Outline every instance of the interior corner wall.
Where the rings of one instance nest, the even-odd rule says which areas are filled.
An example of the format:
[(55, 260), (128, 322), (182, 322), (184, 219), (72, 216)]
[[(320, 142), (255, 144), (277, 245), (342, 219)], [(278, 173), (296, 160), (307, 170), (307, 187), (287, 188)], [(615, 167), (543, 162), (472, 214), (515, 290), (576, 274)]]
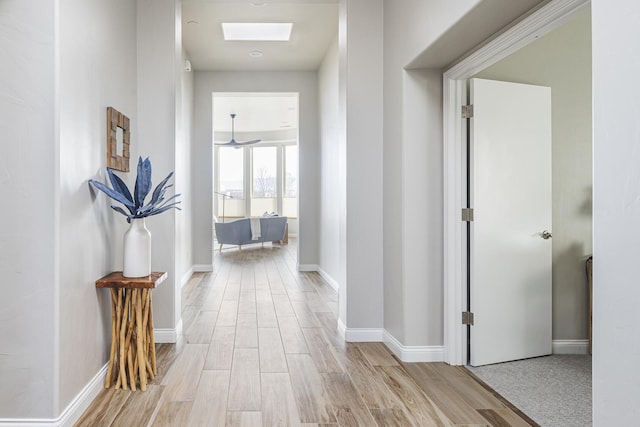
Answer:
[(594, 166), (593, 217), (594, 273), (593, 342), (593, 426), (610, 426), (633, 425), (640, 417), (640, 408), (637, 397), (640, 393), (640, 347), (638, 339), (638, 302), (640, 298), (640, 287), (638, 283), (638, 255), (640, 251), (640, 166), (640, 129), (638, 118), (640, 111), (637, 95), (640, 91), (640, 63), (637, 58), (640, 47), (638, 24), (640, 20), (640, 3), (634, 0), (592, 0), (592, 31)]
[(347, 317), (347, 294), (346, 289), (347, 265), (346, 259), (347, 255), (347, 241), (346, 236), (347, 220), (347, 187), (346, 183), (347, 177), (346, 170), (347, 166), (346, 151), (347, 137), (346, 133), (347, 119), (347, 71), (348, 67), (347, 58), (347, 0), (340, 0), (338, 6), (339, 13), (338, 26), (338, 130), (337, 153), (338, 159), (336, 175), (338, 191), (337, 195), (338, 201), (338, 245), (339, 271), (337, 280), (339, 285), (338, 294), (338, 325), (342, 328)]
[(341, 305), (346, 304), (346, 313), (341, 308), (340, 319), (347, 328), (346, 338), (350, 341), (350, 330), (354, 330), (353, 340), (370, 339), (374, 337), (359, 335), (358, 329), (371, 329), (381, 331), (384, 325), (383, 280), (383, 237), (380, 232), (383, 222), (383, 65), (383, 0), (342, 0), (341, 5), (341, 20), (346, 20), (346, 27), (341, 27), (342, 31), (346, 31), (345, 44), (339, 42), (341, 64), (345, 104), (340, 113), (345, 127), (340, 127), (346, 175), (346, 204), (344, 212), (346, 216), (344, 265), (346, 280), (341, 285)]
[[(181, 94), (182, 116), (180, 132), (181, 137), (176, 140), (176, 171), (175, 178), (176, 192), (181, 194), (179, 206), (182, 210), (177, 213), (177, 245), (176, 256), (180, 263), (177, 279), (181, 285), (188, 279), (194, 265), (193, 252), (193, 241), (194, 195), (192, 191), (193, 185), (193, 171), (191, 165), (194, 142), (193, 132), (194, 118), (193, 114), (194, 92), (194, 70), (187, 71), (182, 66), (181, 73)], [(187, 53), (182, 51), (182, 65), (189, 59)]]
[(58, 188), (58, 156), (56, 82), (56, 35), (58, 23), (56, 19), (56, 2), (46, 1), (5, 0), (0, 3), (0, 31), (3, 65), (0, 69), (0, 126), (3, 142), (0, 146), (0, 194), (6, 205), (0, 212), (0, 269), (3, 275), (2, 297), (0, 301), (0, 406), (0, 420), (22, 418), (51, 418), (55, 416), (56, 361), (58, 297), (57, 254)]
[[(190, 188), (184, 184), (189, 182), (190, 169), (186, 159), (190, 159), (188, 149), (189, 143), (187, 139), (188, 133), (188, 123), (184, 114), (185, 88), (186, 81), (184, 62), (184, 50), (182, 44), (182, 0), (173, 0), (172, 4), (174, 9), (172, 26), (174, 43), (173, 52), (174, 86), (173, 100), (174, 110), (174, 137), (173, 142), (174, 170), (174, 194), (180, 194), (180, 204), (190, 197)], [(175, 244), (173, 250), (174, 270), (175, 278), (173, 290), (174, 322), (175, 339), (179, 331), (182, 313), (181, 306), (182, 287), (184, 276), (191, 272), (191, 266), (184, 266), (183, 259), (185, 252), (185, 247), (190, 236), (190, 231), (185, 225), (191, 212), (184, 212), (179, 205), (179, 209), (171, 210), (174, 217), (173, 225), (174, 229), (173, 236)]]
[(443, 216), (442, 121), (442, 87), (440, 70), (405, 70), (406, 66), (479, 3), (479, 1), (460, 2), (405, 0), (386, 0), (384, 4), (384, 189), (384, 329), (402, 344), (413, 346), (441, 346), (443, 342), (443, 291), (442, 241)]
[[(141, 156), (150, 158), (153, 169), (153, 178), (157, 183), (170, 172), (176, 170), (176, 145), (181, 145), (179, 129), (181, 118), (181, 86), (182, 53), (179, 21), (180, 11), (180, 0), (137, 0), (137, 9), (137, 97), (138, 101), (137, 116), (137, 139), (138, 149)], [(152, 271), (167, 271), (169, 277), (154, 292), (154, 322), (156, 330), (163, 329), (176, 333), (180, 320), (180, 281), (182, 273), (177, 270), (178, 261), (176, 255), (177, 215), (183, 213), (174, 210), (170, 210), (162, 214), (147, 218), (146, 224), (152, 235)]]
[(340, 271), (340, 195), (339, 178), (336, 168), (339, 163), (339, 66), (338, 42), (337, 37), (330, 45), (318, 70), (319, 129), (319, 214), (318, 237), (318, 265), (326, 275), (339, 283)]
[(403, 302), (404, 346), (441, 346), (443, 342), (444, 291), (443, 286), (443, 210), (433, 208), (443, 206), (443, 191), (442, 70), (406, 70), (403, 81), (403, 115), (404, 119), (401, 180), (402, 201), (401, 220), (403, 225), (402, 234)]
[(198, 196), (194, 198), (194, 262), (198, 265), (211, 265), (213, 256), (213, 148), (212, 125), (212, 92), (299, 92), (299, 182), (298, 265), (316, 265), (318, 257), (318, 167), (318, 104), (317, 71), (196, 71), (194, 90), (194, 136), (195, 142), (193, 154), (194, 192)]
[(384, 202), (383, 206), (384, 312), (384, 329), (400, 342), (405, 342), (404, 317), (404, 273), (402, 264), (403, 256), (403, 236), (402, 209), (403, 205), (402, 174), (403, 141), (404, 137), (403, 120), (403, 68), (409, 59), (399, 53), (398, 45), (402, 46), (405, 31), (400, 29), (403, 9), (396, 9), (396, 4), (386, 1), (384, 12), (384, 125), (383, 134), (384, 138), (383, 149), (383, 188)]
[(592, 162), (591, 33), (590, 10), (585, 10), (559, 28), (523, 48), (476, 75), (481, 78), (547, 86), (551, 87), (552, 99), (553, 213), (553, 340), (570, 340), (587, 339), (589, 335), (589, 293), (584, 261), (592, 254)]

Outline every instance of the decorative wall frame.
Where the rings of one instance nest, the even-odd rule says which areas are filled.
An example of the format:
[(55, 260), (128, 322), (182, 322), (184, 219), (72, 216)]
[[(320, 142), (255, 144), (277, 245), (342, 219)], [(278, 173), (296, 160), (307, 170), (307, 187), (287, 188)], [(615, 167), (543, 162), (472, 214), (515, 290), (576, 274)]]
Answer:
[(130, 153), (130, 123), (129, 118), (112, 107), (107, 107), (107, 151), (106, 156), (108, 168), (126, 172), (130, 171), (129, 165)]

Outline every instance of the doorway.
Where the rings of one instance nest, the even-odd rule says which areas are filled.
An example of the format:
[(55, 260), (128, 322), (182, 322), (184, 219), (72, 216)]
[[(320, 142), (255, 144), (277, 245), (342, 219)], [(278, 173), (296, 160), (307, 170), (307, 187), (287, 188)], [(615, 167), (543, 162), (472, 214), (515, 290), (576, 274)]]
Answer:
[(554, 353), (588, 353), (589, 321), (589, 291), (586, 270), (586, 261), (592, 253), (592, 223), (591, 206), (592, 174), (591, 75), (590, 10), (584, 10), (552, 32), (478, 73), (473, 77), (547, 86), (551, 87), (552, 103), (552, 210), (553, 237), (548, 240), (552, 243), (552, 277)]
[[(466, 186), (467, 174), (462, 159), (466, 159), (466, 127), (460, 111), (467, 98), (467, 78), (478, 77), (510, 80), (502, 75), (484, 75), (484, 71), (537, 40), (543, 40), (545, 35), (562, 26), (573, 18), (582, 15), (590, 23), (590, 14), (588, 1), (582, 3), (559, 1), (545, 5), (449, 69), (444, 74), (444, 139), (445, 187), (445, 342), (446, 351), (445, 360), (449, 364), (464, 365), (467, 359), (467, 339), (466, 328), (461, 324), (460, 315), (466, 308), (466, 278), (468, 272), (466, 266), (466, 225), (461, 220), (461, 211), (466, 205)], [(536, 75), (534, 66), (550, 69), (551, 62), (559, 59), (547, 57), (543, 62), (533, 60), (523, 63), (523, 68), (530, 70), (532, 75)], [(578, 211), (590, 214), (590, 187), (575, 191), (576, 198), (581, 192), (583, 205)], [(575, 351), (575, 347), (588, 346), (588, 340), (561, 339), (555, 344)], [(543, 81), (521, 81), (525, 83), (554, 86)], [(585, 92), (589, 111), (591, 94), (590, 87)], [(570, 115), (565, 120), (575, 124), (579, 119)], [(584, 139), (590, 144), (590, 133)], [(586, 338), (587, 327), (585, 323), (583, 331)], [(568, 106), (575, 101), (569, 97)], [(572, 245), (574, 255), (578, 246)], [(571, 40), (583, 37), (577, 34)], [(574, 61), (574, 52), (568, 59)], [(582, 305), (586, 300), (574, 302)], [(586, 52), (590, 56), (590, 50), (588, 45)], [(554, 353), (563, 348), (554, 348)], [(579, 273), (584, 274), (582, 266)], [(589, 40), (589, 36), (583, 38)]]
[(233, 221), (241, 218), (268, 215), (287, 216), (289, 236), (295, 237), (297, 233), (298, 211), (298, 93), (226, 93), (214, 92), (212, 96), (213, 154), (213, 197), (214, 217), (217, 222)]
[[(456, 219), (460, 219), (459, 209), (465, 205), (453, 203), (462, 198), (466, 191), (466, 170), (456, 170), (453, 162), (468, 155), (464, 149), (455, 151), (455, 143), (464, 135), (462, 119), (457, 119), (459, 104), (457, 100), (466, 99), (466, 79), (471, 77), (550, 86), (553, 94), (553, 336), (553, 354), (587, 354), (589, 343), (589, 293), (584, 265), (591, 252), (591, 193), (592, 185), (591, 166), (592, 140), (591, 133), (590, 12), (587, 1), (567, 15), (565, 10), (533, 32), (529, 31), (506, 52), (498, 48), (492, 53), (484, 52), (465, 64), (466, 59), (445, 73), (445, 163), (453, 166), (445, 173), (450, 178), (445, 191), (450, 197), (446, 209), (452, 214), (446, 214), (450, 219), (457, 210)], [(468, 356), (466, 327), (459, 327), (460, 316), (455, 302), (466, 303), (466, 284), (460, 289), (467, 274), (464, 243), (457, 247), (457, 242), (466, 240), (466, 230), (452, 221), (447, 223), (445, 243), (455, 247), (455, 256), (447, 257), (445, 270), (447, 323), (445, 336), (449, 363), (465, 364)], [(591, 399), (590, 381), (586, 380), (581, 393), (586, 396), (582, 412), (590, 421)], [(566, 356), (570, 358), (570, 366), (581, 357), (587, 361), (587, 374), (590, 378), (590, 358), (586, 356)], [(551, 387), (542, 395), (560, 401), (567, 396), (555, 397), (549, 392), (555, 388)], [(517, 36), (509, 31), (501, 35), (513, 41)], [(534, 398), (525, 384), (521, 383), (529, 400)], [(457, 286), (454, 274), (457, 270), (463, 272)], [(509, 384), (519, 383), (513, 375), (507, 375)], [(453, 183), (459, 183), (461, 189), (456, 193)], [(530, 25), (529, 16), (523, 20), (525, 26)], [(541, 359), (531, 359), (527, 362), (545, 362)], [(550, 405), (538, 402), (542, 408)], [(580, 421), (579, 425), (590, 425)], [(570, 421), (562, 425), (572, 425)]]

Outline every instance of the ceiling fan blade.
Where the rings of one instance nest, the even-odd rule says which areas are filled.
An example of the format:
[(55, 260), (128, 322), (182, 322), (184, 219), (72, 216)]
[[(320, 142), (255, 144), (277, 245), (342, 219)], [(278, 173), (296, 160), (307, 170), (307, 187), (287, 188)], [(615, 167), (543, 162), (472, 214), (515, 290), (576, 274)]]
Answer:
[(214, 142), (214, 145), (225, 146), (230, 146), (238, 148), (240, 146), (253, 144), (257, 143), (261, 141), (260, 139), (251, 140), (249, 141), (237, 142), (235, 139), (235, 132), (234, 121), (236, 114), (230, 114), (232, 120), (232, 124), (231, 139), (230, 141), (222, 143), (220, 142)]
[(214, 145), (222, 145), (233, 146), (237, 146), (238, 144), (232, 134), (232, 138), (230, 141), (222, 143), (220, 142), (214, 142)]
[(236, 142), (237, 145), (248, 145), (257, 143), (261, 141), (260, 139), (256, 139), (256, 140), (245, 141), (241, 142)]

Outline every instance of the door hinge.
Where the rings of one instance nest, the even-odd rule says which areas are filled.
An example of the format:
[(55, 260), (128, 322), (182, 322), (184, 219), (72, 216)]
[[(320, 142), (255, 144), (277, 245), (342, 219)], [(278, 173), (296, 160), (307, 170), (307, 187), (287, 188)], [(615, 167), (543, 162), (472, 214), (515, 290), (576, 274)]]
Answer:
[(462, 118), (464, 119), (468, 119), (473, 118), (474, 113), (473, 112), (473, 105), (463, 105), (462, 108)]
[(462, 324), (465, 325), (474, 325), (474, 313), (472, 312), (462, 312)]
[(475, 221), (474, 220), (474, 210), (471, 208), (463, 208), (462, 211), (462, 221), (467, 222)]

